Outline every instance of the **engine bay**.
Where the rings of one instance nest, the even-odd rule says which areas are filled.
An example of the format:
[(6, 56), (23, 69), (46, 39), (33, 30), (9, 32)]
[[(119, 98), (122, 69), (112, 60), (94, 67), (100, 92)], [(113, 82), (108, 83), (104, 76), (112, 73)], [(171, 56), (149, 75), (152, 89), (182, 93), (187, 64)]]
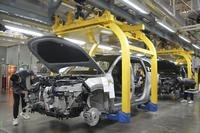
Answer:
[(54, 77), (56, 78), (50, 77), (39, 77), (39, 82), (35, 83), (31, 89), (29, 91), (29, 102), (32, 107), (31, 106), (31, 111), (34, 112), (38, 112), (42, 114), (46, 114), (47, 116), (51, 116), (59, 118), (59, 119), (68, 118), (79, 116), (82, 111), (86, 108), (87, 108), (87, 98), (89, 94), (89, 91), (84, 82), (85, 78), (69, 77)]

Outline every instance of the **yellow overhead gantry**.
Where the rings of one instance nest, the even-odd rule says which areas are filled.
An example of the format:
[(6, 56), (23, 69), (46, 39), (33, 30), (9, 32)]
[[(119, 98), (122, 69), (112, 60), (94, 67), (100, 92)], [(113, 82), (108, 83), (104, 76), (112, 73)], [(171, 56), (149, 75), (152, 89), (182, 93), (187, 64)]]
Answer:
[[(130, 117), (130, 80), (131, 75), (130, 64), (130, 51), (134, 51), (138, 52), (143, 53), (150, 56), (151, 58), (151, 95), (150, 102), (146, 104), (146, 108), (150, 111), (156, 111), (157, 109), (157, 77), (157, 55), (156, 50), (153, 44), (146, 36), (142, 31), (145, 28), (144, 25), (134, 25), (134, 26), (124, 23), (117, 21), (113, 15), (108, 11), (106, 11), (100, 16), (96, 16), (90, 19), (84, 20), (81, 18), (74, 20), (73, 21), (73, 17), (72, 13), (68, 13), (66, 23), (63, 22), (59, 16), (56, 16), (54, 25), (52, 27), (53, 32), (59, 35), (64, 37), (69, 36), (76, 36), (78, 32), (79, 33), (81, 32), (87, 35), (87, 41), (88, 39), (90, 44), (91, 42), (93, 45), (89, 52), (89, 55), (94, 55), (97, 48), (99, 44), (98, 45), (99, 42), (95, 40), (95, 34), (99, 34), (95, 30), (101, 28), (111, 30), (116, 36), (119, 40), (121, 46), (122, 64), (122, 113), (124, 113), (127, 117), (127, 122), (129, 121)], [(136, 40), (144, 43), (145, 44), (147, 49), (140, 48), (135, 46), (129, 45), (128, 38)]]
[(161, 55), (166, 55), (170, 54), (173, 55), (180, 56), (186, 61), (187, 67), (187, 76), (188, 78), (192, 78), (194, 75), (194, 77), (196, 84), (196, 89), (198, 89), (198, 73), (199, 72), (195, 71), (193, 76), (192, 69), (192, 55), (195, 53), (192, 51), (186, 51), (182, 49), (175, 49), (169, 50), (163, 49), (156, 52), (158, 53), (156, 54)]
[(180, 56), (184, 58), (187, 64), (188, 78), (192, 78), (192, 59), (191, 54), (194, 52), (188, 52), (181, 49), (177, 49), (167, 50), (163, 49), (165, 50), (161, 50), (157, 51), (157, 54), (160, 55), (168, 55), (168, 54)]

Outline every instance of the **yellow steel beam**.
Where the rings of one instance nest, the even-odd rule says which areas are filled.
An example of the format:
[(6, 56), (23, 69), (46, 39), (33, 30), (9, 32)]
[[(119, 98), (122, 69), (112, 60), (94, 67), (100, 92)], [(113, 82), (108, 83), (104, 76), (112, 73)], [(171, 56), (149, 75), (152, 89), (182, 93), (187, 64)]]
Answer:
[(125, 32), (139, 31), (146, 29), (144, 28), (146, 27), (142, 24), (134, 25), (133, 26), (129, 25), (123, 25), (125, 24), (121, 25), (120, 24), (120, 28)]
[(198, 76), (198, 72), (196, 71), (195, 70), (194, 77), (196, 84), (196, 86), (195, 87), (197, 91), (199, 88)]
[(121, 53), (122, 55), (122, 112), (129, 113), (130, 113), (130, 65), (131, 67), (130, 60), (130, 53), (128, 40), (125, 34), (124, 33), (117, 24), (113, 23), (110, 23), (108, 26), (115, 34), (118, 38), (120, 42), (122, 51)]
[(101, 25), (92, 25), (90, 26), (79, 28), (72, 29), (60, 32), (55, 32), (56, 34), (61, 36), (65, 36), (70, 33), (75, 32), (73, 33), (78, 32), (84, 32), (91, 31), (93, 29), (98, 28), (102, 28), (103, 29), (104, 28), (105, 30), (105, 27)]
[(66, 24), (68, 25), (73, 23), (74, 15), (72, 12), (68, 12), (66, 16), (67, 19)]
[(91, 56), (94, 56), (95, 51), (98, 46), (98, 44), (97, 43), (93, 43), (93, 45), (89, 52), (90, 57)]
[(101, 25), (111, 23), (109, 22), (114, 22), (115, 20), (114, 16), (112, 15), (111, 14), (111, 13), (107, 11), (106, 10), (102, 16), (97, 16), (91, 19), (86, 20), (78, 19), (73, 21), (73, 23), (67, 25), (63, 24), (60, 23), (60, 18), (56, 17), (55, 20), (55, 22), (53, 26), (52, 27), (53, 32), (57, 33), (57, 34), (70, 30), (74, 29), (73, 30), (82, 28), (94, 25)]
[(138, 32), (134, 32), (138, 35), (140, 35), (140, 37), (144, 42), (150, 51), (152, 51), (153, 55), (151, 58), (151, 97), (150, 99), (153, 104), (157, 104), (158, 100), (158, 89), (157, 91), (158, 86), (158, 82), (157, 67), (157, 53), (155, 47), (151, 41), (147, 38), (145, 34), (140, 31), (136, 31)]
[(130, 50), (131, 50), (142, 53), (149, 55), (151, 55), (152, 57), (153, 53), (153, 52), (142, 48), (130, 45), (129, 46)]
[(181, 56), (186, 60), (187, 64), (187, 70), (188, 78), (192, 78), (192, 62), (190, 58), (190, 55), (188, 54), (182, 53), (178, 53), (179, 56)]
[(163, 50), (159, 50), (158, 49), (157, 54), (162, 54), (167, 53), (165, 54), (174, 53), (182, 52), (188, 54), (194, 54), (194, 51), (186, 51), (182, 49), (175, 49), (169, 50), (161, 49)]
[(144, 42), (139, 38), (137, 38), (133, 37), (132, 33), (128, 32), (125, 32), (126, 36), (130, 39), (137, 40), (135, 41)]
[(91, 31), (87, 34), (89, 42), (93, 44), (89, 52), (90, 57), (91, 56), (94, 56), (95, 52), (96, 48), (97, 50), (98, 44), (93, 33)]
[(181, 59), (179, 58), (180, 59), (176, 59), (176, 64), (187, 64), (186, 60), (185, 59), (181, 57)]
[[(157, 53), (154, 45), (153, 44), (143, 32), (139, 31), (132, 31), (132, 38), (134, 39), (143, 41), (144, 43), (147, 47), (148, 51), (152, 51), (148, 54), (151, 54), (152, 55), (151, 60), (151, 97), (150, 99), (153, 104), (157, 104), (158, 100), (158, 94), (157, 94), (158, 92), (157, 87), (158, 89), (158, 85), (157, 82), (158, 84), (157, 68)], [(143, 50), (142, 50), (142, 52), (148, 52)]]

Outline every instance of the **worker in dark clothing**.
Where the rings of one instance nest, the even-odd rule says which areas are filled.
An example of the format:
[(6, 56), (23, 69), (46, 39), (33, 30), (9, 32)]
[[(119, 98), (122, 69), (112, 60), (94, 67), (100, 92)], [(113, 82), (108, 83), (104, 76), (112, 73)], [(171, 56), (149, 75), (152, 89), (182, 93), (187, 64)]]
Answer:
[[(184, 99), (180, 101), (183, 103), (187, 102), (190, 104), (193, 104), (194, 102), (194, 93), (193, 93), (195, 89), (195, 85), (196, 85), (194, 78), (191, 79), (185, 78), (180, 81), (183, 83), (184, 91), (184, 98), (183, 96)], [(187, 100), (189, 96), (190, 98), (190, 100), (188, 101)]]
[(18, 125), (18, 118), (19, 110), (20, 98), (21, 100), (22, 108), (22, 112), (20, 113), (20, 117), (21, 115), (24, 119), (28, 119), (30, 118), (28, 114), (26, 112), (26, 108), (25, 110), (26, 105), (25, 98), (27, 95), (28, 94), (27, 87), (28, 81), (30, 85), (31, 75), (33, 75), (33, 72), (25, 70), (21, 70), (12, 75), (10, 79), (12, 82), (13, 96), (14, 100), (13, 109), (13, 125)]

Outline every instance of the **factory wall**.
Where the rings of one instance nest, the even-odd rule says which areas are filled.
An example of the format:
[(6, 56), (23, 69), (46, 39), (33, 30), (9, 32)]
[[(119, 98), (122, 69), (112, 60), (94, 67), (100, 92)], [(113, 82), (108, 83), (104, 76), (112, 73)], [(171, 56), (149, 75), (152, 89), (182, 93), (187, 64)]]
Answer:
[(27, 46), (25, 45), (17, 45), (19, 46), (15, 46), (7, 48), (7, 58), (6, 63), (9, 64), (16, 65), (18, 67), (24, 66), (28, 66), (29, 69), (35, 68), (33, 67), (36, 66), (37, 60), (30, 52)]
[(7, 49), (4, 47), (0, 47), (0, 89), (2, 85), (2, 76), (4, 73), (3, 65), (5, 65), (6, 61), (6, 57)]
[[(8, 65), (13, 65), (17, 67), (18, 70), (21, 67), (34, 70), (34, 68), (37, 72), (37, 60), (29, 51), (28, 47), (26, 45), (20, 44), (22, 45), (18, 45), (10, 47), (0, 47), (0, 93), (1, 91), (2, 87), (2, 78), (4, 74), (4, 77), (8, 78), (10, 75), (8, 71), (8, 69), (10, 70), (12, 69), (9, 69)], [(6, 81), (6, 87), (8, 90), (10, 83), (7, 79)]]
[(0, 47), (0, 60), (1, 64), (4, 63), (5, 63), (6, 59), (6, 54), (7, 52), (6, 47)]
[(18, 60), (19, 56), (18, 51), (18, 46), (14, 46), (12, 47), (8, 47), (7, 50), (7, 55), (6, 64), (17, 65), (18, 65)]

